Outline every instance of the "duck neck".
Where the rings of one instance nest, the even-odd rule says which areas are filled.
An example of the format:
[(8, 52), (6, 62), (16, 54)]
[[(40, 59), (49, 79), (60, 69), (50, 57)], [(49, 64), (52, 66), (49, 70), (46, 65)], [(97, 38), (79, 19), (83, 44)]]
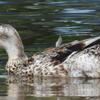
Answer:
[(23, 64), (26, 60), (27, 62), (27, 57), (25, 53), (24, 54), (24, 49), (23, 44), (19, 35), (17, 31), (14, 27), (10, 26), (11, 25), (3, 24), (5, 25), (0, 25), (0, 47), (4, 48), (6, 51), (8, 55), (8, 61), (6, 66), (9, 68), (10, 66), (12, 69), (12, 66), (16, 66), (17, 68), (18, 64)]
[(10, 47), (6, 48), (6, 51), (8, 55), (8, 60), (19, 59), (26, 58), (27, 57), (25, 53), (23, 48), (21, 47), (13, 46), (11, 45)]
[(19, 64), (23, 64), (26, 60), (27, 61), (28, 58), (24, 51), (24, 47), (23, 47), (22, 43), (17, 43), (11, 42), (10, 44), (6, 44), (6, 45), (5, 49), (8, 55), (8, 61), (6, 66), (9, 66), (7, 67), (17, 65)]

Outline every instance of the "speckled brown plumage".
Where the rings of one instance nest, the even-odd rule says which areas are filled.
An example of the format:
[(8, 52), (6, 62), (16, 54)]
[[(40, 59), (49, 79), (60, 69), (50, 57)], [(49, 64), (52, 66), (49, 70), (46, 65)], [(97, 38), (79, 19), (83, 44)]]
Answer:
[(15, 28), (10, 25), (4, 24), (2, 25), (0, 25), (0, 47), (4, 48), (6, 51), (8, 55), (8, 61), (6, 67), (6, 71), (7, 69), (8, 73), (13, 73), (13, 74), (22, 78), (25, 77), (31, 79), (35, 76), (41, 76), (46, 77), (44, 76), (62, 77), (85, 77), (100, 78), (100, 37), (96, 37), (80, 41), (76, 40), (72, 42), (63, 44), (59, 46), (52, 48), (51, 48), (46, 49), (40, 53), (38, 53), (34, 54), (31, 58), (28, 58), (24, 51), (24, 48), (22, 42), (18, 33)]

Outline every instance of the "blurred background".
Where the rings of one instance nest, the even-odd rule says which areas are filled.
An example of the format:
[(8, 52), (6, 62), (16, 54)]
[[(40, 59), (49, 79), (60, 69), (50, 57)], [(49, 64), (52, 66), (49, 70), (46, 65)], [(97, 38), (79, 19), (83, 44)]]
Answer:
[[(30, 57), (34, 52), (38, 52), (48, 47), (54, 47), (55, 45), (56, 40), (58, 39), (59, 35), (61, 35), (63, 39), (63, 42), (67, 42), (75, 40), (79, 40), (100, 35), (100, 0), (0, 0), (0, 23), (4, 23), (9, 24), (15, 27), (18, 31), (21, 37), (25, 47), (25, 51)], [(5, 71), (4, 67), (6, 63), (7, 59), (7, 55), (4, 50), (0, 50), (0, 94), (1, 96), (6, 94), (7, 88), (6, 89), (7, 86), (5, 76)], [(74, 98), (67, 99), (70, 100), (75, 100), (79, 98), (74, 99)], [(61, 99), (65, 100), (67, 98), (61, 98)], [(59, 100), (59, 98), (54, 98), (54, 100), (58, 99)], [(3, 98), (1, 99), (0, 97), (0, 100), (3, 100)], [(32, 100), (28, 98), (27, 100)], [(96, 100), (98, 99), (99, 100), (100, 99), (96, 98)], [(85, 98), (81, 99), (82, 100)], [(45, 99), (48, 100), (50, 99)]]

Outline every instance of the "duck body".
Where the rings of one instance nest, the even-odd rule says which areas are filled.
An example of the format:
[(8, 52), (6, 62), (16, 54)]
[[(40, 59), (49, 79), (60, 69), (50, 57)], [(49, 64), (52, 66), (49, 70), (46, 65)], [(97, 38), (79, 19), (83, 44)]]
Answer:
[(89, 77), (96, 78), (100, 78), (100, 44), (97, 44), (95, 45), (85, 49), (84, 50), (80, 52), (76, 52), (69, 56), (63, 63), (64, 67), (66, 68), (69, 73), (69, 76), (72, 77)]
[(9, 25), (5, 24), (1, 25), (0, 26), (0, 47), (4, 48), (8, 54), (8, 61), (6, 66), (6, 70), (10, 73), (12, 73), (19, 76), (31, 77), (36, 76), (44, 76), (63, 77), (85, 77), (100, 78), (100, 37), (96, 37), (80, 41), (74, 41), (69, 43), (63, 44), (62, 45), (58, 47), (58, 46), (54, 48), (50, 48), (40, 53), (35, 54), (30, 58), (28, 58), (24, 52), (24, 48), (21, 40), (16, 29)]
[(21, 66), (16, 66), (8, 67), (7, 70), (8, 70), (12, 73), (15, 73), (17, 75), (28, 76), (26, 77), (30, 76), (28, 77), (35, 76), (45, 76), (43, 77), (48, 76), (52, 76), (56, 77), (60, 76), (62, 77), (66, 77), (67, 73), (67, 71), (62, 67), (64, 66), (60, 67), (56, 66), (59, 65), (61, 62), (62, 64), (62, 59), (59, 57), (64, 56), (63, 52), (62, 55), (59, 55), (59, 53), (57, 53), (61, 51), (59, 51), (57, 52), (57, 50), (54, 48), (50, 48), (49, 52), (48, 50), (47, 50), (38, 54), (34, 54), (30, 59), (29, 57), (28, 61), (25, 61), (24, 64), (19, 65)]

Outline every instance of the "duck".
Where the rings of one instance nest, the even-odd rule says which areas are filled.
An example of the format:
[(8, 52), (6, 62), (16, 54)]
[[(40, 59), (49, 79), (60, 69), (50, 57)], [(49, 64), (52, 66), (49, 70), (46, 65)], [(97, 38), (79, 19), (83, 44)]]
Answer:
[(34, 54), (30, 57), (28, 57), (24, 51), (24, 47), (21, 39), (18, 32), (12, 25), (6, 24), (1, 24), (0, 27), (0, 48), (6, 49), (5, 50), (8, 56), (8, 60), (5, 68), (8, 73), (8, 74), (13, 73), (13, 75), (25, 77), (31, 77), (36, 76), (49, 77), (47, 76), (56, 77), (80, 77), (85, 78), (83, 77), (96, 78), (100, 78), (100, 36), (87, 39), (81, 40), (75, 40), (71, 42), (62, 44), (62, 40), (61, 35), (58, 39), (56, 43), (55, 47), (45, 49), (44, 51), (38, 53), (38, 52)]

